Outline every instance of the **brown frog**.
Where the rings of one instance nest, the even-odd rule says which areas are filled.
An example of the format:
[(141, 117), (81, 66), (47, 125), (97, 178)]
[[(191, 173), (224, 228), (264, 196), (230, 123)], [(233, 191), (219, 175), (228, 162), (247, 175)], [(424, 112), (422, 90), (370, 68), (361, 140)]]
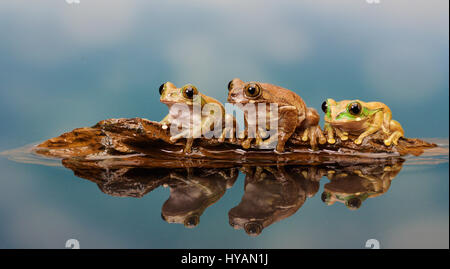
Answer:
[(250, 133), (247, 125), (255, 123), (250, 122), (247, 114), (244, 116), (246, 125), (244, 132), (240, 134), (240, 138), (245, 140), (241, 143), (243, 148), (249, 148), (252, 141), (256, 139), (256, 145), (259, 146), (276, 142), (276, 151), (280, 152), (284, 151), (286, 141), (290, 138), (298, 127), (302, 132), (302, 141), (309, 141), (312, 148), (317, 150), (317, 142), (324, 144), (326, 139), (318, 125), (320, 117), (315, 109), (307, 107), (302, 98), (292, 91), (278, 86), (267, 83), (255, 82), (245, 82), (238, 78), (229, 81), (228, 88), (229, 92), (227, 100), (231, 103), (245, 105), (250, 103), (259, 104), (266, 104), (266, 111), (269, 111), (269, 104), (276, 104), (278, 108), (278, 114), (266, 113), (266, 117), (278, 120), (278, 130), (277, 135), (273, 135), (264, 141), (262, 138), (269, 126), (257, 126), (255, 134)]

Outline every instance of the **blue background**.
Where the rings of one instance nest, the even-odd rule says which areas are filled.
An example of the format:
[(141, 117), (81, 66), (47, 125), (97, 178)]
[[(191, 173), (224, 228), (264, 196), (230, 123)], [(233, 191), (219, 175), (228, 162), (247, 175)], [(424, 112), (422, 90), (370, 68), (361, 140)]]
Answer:
[[(449, 109), (449, 25), (448, 0), (396, 1), (381, 0), (380, 4), (368, 4), (365, 0), (249, 1), (197, 1), (81, 0), (79, 4), (70, 5), (63, 0), (26, 1), (22, 0), (8, 0), (0, 2), (0, 151), (47, 139), (81, 126), (90, 126), (105, 118), (136, 117), (161, 120), (168, 110), (159, 101), (158, 86), (168, 80), (179, 86), (193, 82), (201, 92), (225, 102), (227, 94), (226, 84), (234, 77), (277, 84), (297, 92), (308, 105), (318, 109), (325, 98), (382, 101), (392, 109), (394, 118), (402, 124), (408, 137), (448, 137)], [(259, 238), (249, 238), (241, 231), (234, 231), (228, 224), (226, 212), (238, 203), (243, 192), (243, 178), (216, 204), (209, 208), (203, 216), (201, 225), (193, 230), (164, 223), (159, 216), (160, 207), (168, 195), (168, 190), (159, 189), (141, 199), (117, 198), (104, 195), (93, 184), (75, 177), (68, 170), (15, 163), (2, 159), (0, 163), (0, 247), (62, 247), (67, 238), (76, 237), (87, 247), (362, 247), (366, 239), (374, 237), (382, 241), (382, 247), (448, 247), (448, 163), (435, 166), (406, 167), (393, 182), (392, 190), (382, 197), (369, 202), (355, 214), (339, 204), (325, 208), (318, 195), (308, 200), (296, 215), (269, 227)]]

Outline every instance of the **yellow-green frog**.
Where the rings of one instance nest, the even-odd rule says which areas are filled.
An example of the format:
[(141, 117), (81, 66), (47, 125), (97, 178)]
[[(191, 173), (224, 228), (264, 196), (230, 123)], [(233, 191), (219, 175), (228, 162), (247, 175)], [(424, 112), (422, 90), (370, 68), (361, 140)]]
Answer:
[[(222, 125), (220, 126), (220, 133), (219, 141), (223, 142), (227, 134), (229, 134), (230, 140), (234, 141), (234, 132), (224, 126), (234, 126), (234, 117), (225, 113), (225, 109), (220, 102), (213, 98), (200, 93), (196, 87), (191, 84), (187, 84), (178, 89), (172, 82), (166, 82), (159, 87), (160, 101), (169, 107), (169, 114), (160, 122), (165, 130), (172, 125), (178, 128), (182, 126), (185, 128), (181, 132), (174, 134), (170, 137), (171, 142), (175, 142), (181, 138), (186, 138), (186, 144), (184, 150), (185, 153), (190, 153), (194, 139), (198, 138), (215, 128), (214, 124), (220, 121)], [(199, 123), (194, 121), (194, 103), (199, 105)], [(188, 109), (180, 109), (173, 106), (178, 104), (181, 105), (185, 104)], [(233, 121), (233, 124), (226, 124), (227, 121)]]
[(388, 106), (380, 102), (365, 102), (358, 100), (345, 100), (337, 102), (332, 99), (327, 99), (322, 105), (322, 109), (325, 114), (324, 118), (325, 122), (324, 130), (328, 137), (328, 143), (333, 144), (335, 143), (334, 133), (343, 141), (348, 140), (348, 134), (359, 135), (353, 142), (360, 145), (365, 138), (381, 130), (388, 136), (384, 141), (385, 146), (397, 145), (399, 138), (404, 137), (404, 132), (400, 123), (392, 119), (392, 113)]

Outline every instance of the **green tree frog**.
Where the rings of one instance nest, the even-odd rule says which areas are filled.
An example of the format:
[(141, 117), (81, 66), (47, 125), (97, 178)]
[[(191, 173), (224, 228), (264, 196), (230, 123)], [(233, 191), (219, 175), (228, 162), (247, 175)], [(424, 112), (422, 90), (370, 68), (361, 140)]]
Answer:
[(355, 144), (361, 144), (365, 138), (381, 130), (388, 136), (384, 141), (385, 146), (397, 145), (399, 138), (404, 137), (404, 132), (400, 123), (392, 119), (392, 113), (388, 106), (380, 102), (365, 102), (358, 100), (345, 100), (337, 102), (332, 99), (328, 99), (322, 103), (322, 109), (325, 114), (324, 118), (325, 122), (324, 130), (328, 137), (328, 143), (333, 144), (335, 143), (334, 133), (343, 141), (348, 140), (348, 135), (353, 134), (358, 136), (354, 141)]

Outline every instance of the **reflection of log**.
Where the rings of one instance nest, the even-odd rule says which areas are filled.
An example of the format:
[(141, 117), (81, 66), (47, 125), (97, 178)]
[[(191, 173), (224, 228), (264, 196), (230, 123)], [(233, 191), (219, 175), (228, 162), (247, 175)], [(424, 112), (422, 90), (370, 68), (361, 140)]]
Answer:
[(113, 196), (124, 197), (142, 197), (156, 188), (170, 180), (166, 169), (154, 168), (153, 169), (145, 168), (135, 168), (137, 167), (128, 168), (124, 167), (120, 168), (108, 167), (100, 166), (93, 162), (80, 162), (73, 158), (63, 159), (63, 165), (67, 168), (73, 170), (75, 176), (89, 180), (97, 184), (100, 190), (106, 194)]
[(345, 161), (355, 161), (351, 159), (357, 158), (359, 162), (372, 162), (374, 158), (382, 158), (400, 156), (409, 154), (418, 155), (422, 154), (424, 149), (436, 147), (435, 144), (416, 139), (401, 138), (397, 146), (386, 147), (383, 143), (383, 133), (375, 134), (370, 141), (366, 140), (362, 145), (356, 145), (351, 141), (353, 137), (346, 141), (337, 140), (335, 144), (319, 145), (319, 151), (310, 151), (309, 143), (301, 140), (300, 134), (296, 133), (288, 140), (285, 153), (277, 154), (270, 150), (261, 150), (255, 149), (243, 150), (238, 143), (220, 142), (215, 138), (211, 139), (200, 138), (195, 140), (192, 154), (188, 155), (182, 152), (184, 140), (174, 143), (170, 142), (168, 129), (164, 130), (159, 123), (139, 118), (133, 119), (110, 119), (99, 122), (94, 127), (79, 128), (46, 141), (36, 147), (34, 152), (48, 157), (66, 158), (71, 157), (95, 157), (116, 156), (142, 153), (157, 159), (168, 159), (177, 160), (181, 158), (213, 160), (240, 162), (265, 161), (295, 161), (300, 163), (331, 162), (340, 162), (339, 157), (344, 156)]

